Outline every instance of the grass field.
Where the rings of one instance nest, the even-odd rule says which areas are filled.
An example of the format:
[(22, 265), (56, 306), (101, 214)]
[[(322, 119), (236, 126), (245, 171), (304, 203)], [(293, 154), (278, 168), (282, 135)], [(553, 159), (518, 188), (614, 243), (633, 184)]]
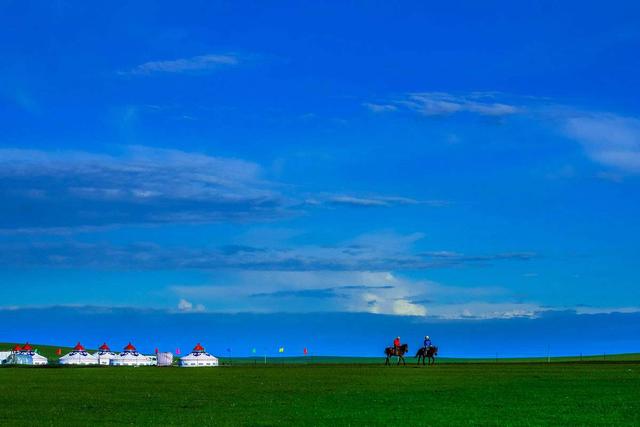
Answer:
[(309, 425), (427, 425), (473, 425), (605, 424), (610, 425), (640, 425), (640, 362), (602, 362), (597, 363), (541, 363), (443, 364), (432, 367), (387, 367), (361, 364), (351, 365), (265, 365), (193, 369), (147, 367), (143, 368), (54, 368), (6, 367), (0, 369), (0, 425), (82, 425), (86, 424), (193, 425), (265, 425), (286, 424)]

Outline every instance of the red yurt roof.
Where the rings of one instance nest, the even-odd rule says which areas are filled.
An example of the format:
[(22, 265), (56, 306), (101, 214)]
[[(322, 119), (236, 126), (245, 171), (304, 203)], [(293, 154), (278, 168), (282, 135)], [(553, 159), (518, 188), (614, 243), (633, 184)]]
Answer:
[(110, 351), (110, 350), (109, 346), (105, 343), (102, 343), (104, 344), (99, 347), (99, 350), (104, 351)]
[(22, 347), (18, 344), (16, 344), (13, 349), (13, 351), (17, 352), (22, 351)]
[(205, 351), (204, 346), (203, 348), (199, 342), (195, 347), (194, 346), (193, 352), (203, 352)]
[(81, 344), (79, 341), (74, 348), (74, 351), (85, 351), (85, 349)]
[(22, 347), (22, 351), (32, 351), (33, 349), (33, 348), (28, 342)]
[(135, 346), (133, 346), (129, 341), (129, 344), (123, 349), (126, 351), (133, 351), (133, 352), (137, 351)]

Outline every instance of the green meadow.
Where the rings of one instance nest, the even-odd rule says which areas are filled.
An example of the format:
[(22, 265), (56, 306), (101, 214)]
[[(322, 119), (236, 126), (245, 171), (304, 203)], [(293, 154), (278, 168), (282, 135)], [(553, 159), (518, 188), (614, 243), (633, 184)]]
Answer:
[(640, 364), (636, 354), (618, 357), (637, 360), (568, 362), (555, 360), (550, 363), (527, 362), (441, 363), (431, 367), (416, 366), (412, 357), (408, 366), (383, 367), (379, 358), (376, 364), (356, 363), (319, 363), (287, 363), (283, 360), (265, 365), (246, 359), (233, 361), (231, 366), (195, 369), (146, 367), (141, 368), (89, 367), (0, 367), (0, 425), (114, 425), (118, 424), (147, 425), (411, 425), (640, 425)]

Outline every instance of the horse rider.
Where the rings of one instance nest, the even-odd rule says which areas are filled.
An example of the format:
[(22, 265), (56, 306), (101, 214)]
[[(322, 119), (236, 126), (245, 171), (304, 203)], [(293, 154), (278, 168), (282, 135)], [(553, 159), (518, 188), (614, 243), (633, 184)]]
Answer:
[(396, 354), (399, 354), (400, 347), (401, 345), (400, 336), (397, 336), (394, 341), (393, 343)]
[(430, 349), (428, 348), (432, 347), (432, 341), (431, 341), (429, 336), (428, 335), (424, 337), (424, 342), (423, 342), (425, 350), (426, 349)]

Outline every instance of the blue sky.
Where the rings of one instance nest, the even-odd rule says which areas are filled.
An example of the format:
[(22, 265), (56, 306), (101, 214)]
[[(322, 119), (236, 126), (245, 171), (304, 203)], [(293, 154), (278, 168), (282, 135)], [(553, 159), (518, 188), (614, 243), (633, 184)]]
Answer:
[[(377, 315), (418, 326), (405, 332), (418, 339), (431, 322), (485, 322), (506, 331), (519, 322), (541, 320), (541, 325), (569, 323), (614, 322), (640, 311), (638, 276), (640, 141), (639, 31), (640, 7), (634, 2), (412, 2), (234, 2), (113, 2), (107, 7), (72, 1), (28, 2), (8, 1), (0, 19), (0, 306), (12, 336), (30, 334), (19, 317), (30, 310), (111, 310), (120, 317), (133, 310), (216, 319), (220, 316), (357, 316), (363, 328)], [(279, 339), (305, 341), (304, 330), (294, 328)], [(619, 351), (637, 350), (638, 340), (614, 341)], [(90, 333), (80, 326), (64, 333), (71, 340)], [(371, 349), (380, 347), (372, 334)]]

